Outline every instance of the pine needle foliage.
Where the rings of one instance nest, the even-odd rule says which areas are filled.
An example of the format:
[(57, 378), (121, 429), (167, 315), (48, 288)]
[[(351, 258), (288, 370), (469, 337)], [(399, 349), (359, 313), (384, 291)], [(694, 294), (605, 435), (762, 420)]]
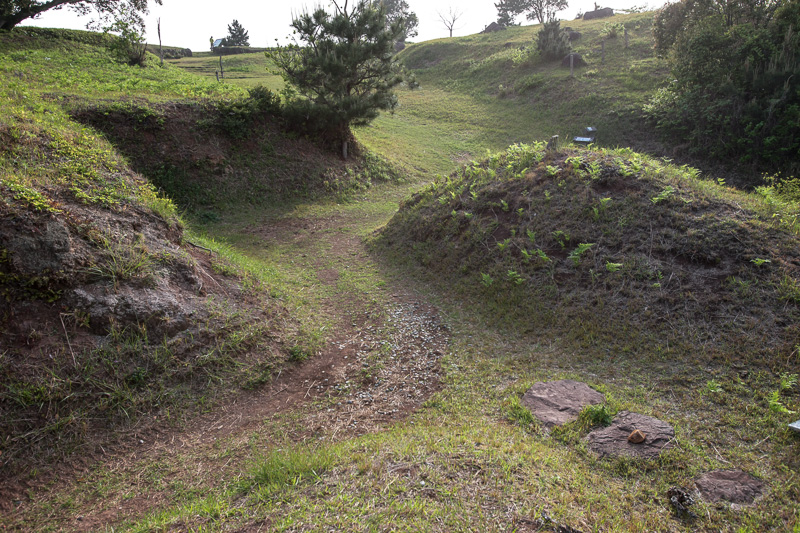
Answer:
[(392, 89), (404, 81), (401, 66), (394, 57), (394, 43), (403, 36), (402, 19), (387, 26), (385, 11), (381, 4), (376, 5), (366, 0), (360, 0), (351, 6), (334, 2), (334, 13), (329, 13), (321, 8), (300, 14), (292, 23), (296, 41), (292, 45), (279, 47), (267, 55), (274, 61), (285, 80), (302, 98), (294, 96), (287, 104), (288, 122), (308, 133), (316, 134), (329, 141), (346, 143), (351, 137), (350, 126), (368, 125), (383, 110), (392, 110), (398, 102)]
[(228, 36), (224, 38), (223, 42), (224, 46), (250, 46), (248, 32), (235, 18), (232, 23), (228, 27)]
[(571, 47), (567, 33), (562, 30), (560, 26), (560, 21), (556, 20), (551, 20), (543, 24), (542, 28), (537, 35), (537, 48), (541, 56), (546, 60), (553, 60), (560, 59), (570, 53)]

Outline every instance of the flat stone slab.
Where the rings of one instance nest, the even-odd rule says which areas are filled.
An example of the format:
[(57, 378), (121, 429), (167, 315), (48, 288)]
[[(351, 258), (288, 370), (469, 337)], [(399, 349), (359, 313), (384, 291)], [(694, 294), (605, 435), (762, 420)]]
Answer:
[(550, 428), (576, 420), (579, 414), (586, 406), (603, 403), (606, 397), (584, 383), (572, 380), (560, 380), (551, 382), (537, 382), (525, 393), (521, 400), (522, 405), (528, 408), (532, 413), (545, 427)]
[(741, 505), (751, 504), (766, 492), (766, 484), (759, 479), (741, 470), (736, 469), (732, 470), (717, 470), (701, 475), (695, 482), (702, 498), (708, 502), (717, 502), (722, 500)]
[[(674, 430), (672, 426), (658, 419), (640, 414), (627, 411), (622, 411), (617, 414), (610, 426), (593, 431), (587, 436), (589, 449), (601, 457), (631, 456), (641, 458), (656, 458), (663, 450), (671, 448), (674, 435)], [(643, 442), (636, 444), (629, 442), (628, 438), (638, 429), (646, 437)]]

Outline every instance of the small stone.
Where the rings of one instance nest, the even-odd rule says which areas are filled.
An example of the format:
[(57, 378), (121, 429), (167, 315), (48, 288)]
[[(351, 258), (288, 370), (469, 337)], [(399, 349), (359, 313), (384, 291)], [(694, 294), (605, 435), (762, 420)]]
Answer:
[(671, 487), (668, 492), (667, 495), (677, 515), (680, 517), (696, 518), (698, 516), (688, 508), (695, 504), (695, 500), (686, 488), (678, 487)]
[(638, 444), (643, 443), (646, 439), (646, 435), (640, 430), (637, 429), (630, 433), (627, 439), (629, 443)]

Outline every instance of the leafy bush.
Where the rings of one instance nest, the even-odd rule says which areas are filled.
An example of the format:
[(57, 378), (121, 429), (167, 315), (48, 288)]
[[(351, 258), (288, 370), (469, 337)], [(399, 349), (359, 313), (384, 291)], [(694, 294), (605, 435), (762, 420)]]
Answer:
[(119, 60), (132, 66), (136, 65), (141, 66), (145, 66), (145, 61), (147, 54), (147, 45), (142, 28), (126, 20), (117, 20), (104, 31), (118, 34), (117, 38), (111, 41), (109, 47)]
[(673, 46), (683, 26), (686, 14), (686, 4), (683, 2), (674, 2), (666, 5), (656, 12), (653, 21), (653, 35), (655, 43), (655, 50), (659, 56), (664, 56)]
[[(659, 15), (655, 31), (657, 46), (663, 51), (674, 38), (671, 51), (675, 81), (668, 87), (658, 92), (644, 109), (657, 122), (657, 127), (667, 134), (690, 144), (693, 151), (719, 159), (765, 167), (789, 176), (800, 170), (800, 130), (796, 127), (800, 119), (800, 64), (796, 59), (800, 53), (800, 39), (795, 29), (800, 27), (800, 2), (794, 0), (777, 11), (769, 23), (757, 24), (748, 19), (741, 23), (732, 24), (729, 19), (721, 15), (688, 18), (676, 8), (664, 9)], [(753, 20), (760, 19), (756, 11)]]
[(541, 56), (546, 60), (551, 60), (560, 59), (571, 52), (571, 45), (567, 33), (561, 29), (559, 20), (552, 20), (554, 21), (545, 22), (537, 35), (537, 48)]
[(615, 23), (605, 22), (603, 28), (601, 31), (602, 36), (608, 39), (613, 39), (617, 38), (620, 34), (624, 33), (624, 25), (621, 23)]

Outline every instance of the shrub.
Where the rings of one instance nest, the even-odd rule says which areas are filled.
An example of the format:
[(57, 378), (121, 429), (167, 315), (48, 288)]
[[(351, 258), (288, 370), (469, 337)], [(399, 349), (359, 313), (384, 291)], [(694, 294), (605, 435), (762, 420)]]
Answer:
[(609, 39), (613, 39), (617, 38), (620, 34), (624, 33), (624, 25), (621, 23), (614, 23), (606, 22), (603, 27), (601, 33), (605, 38)]
[(216, 104), (216, 112), (212, 114), (211, 118), (202, 121), (203, 126), (218, 128), (233, 138), (241, 139), (247, 136), (254, 121), (259, 116), (280, 116), (282, 112), (279, 95), (262, 86), (258, 86), (248, 90), (248, 97), (230, 101), (224, 101)]
[(683, 142), (688, 142), (694, 152), (717, 159), (763, 167), (768, 171), (790, 175), (800, 170), (800, 131), (797, 127), (800, 116), (800, 66), (796, 59), (800, 53), (800, 39), (794, 28), (800, 27), (800, 9), (789, 9), (800, 2), (794, 1), (776, 12), (771, 22), (758, 24), (758, 12), (736, 24), (720, 15), (699, 16), (693, 12), (685, 17), (677, 10), (662, 10), (655, 32), (657, 46), (663, 50), (674, 39), (670, 49), (675, 83), (657, 93), (644, 110), (656, 120), (659, 130)]
[(537, 48), (541, 56), (546, 60), (551, 60), (560, 59), (571, 52), (571, 45), (567, 33), (562, 30), (560, 26), (560, 21), (554, 19), (553, 21), (545, 22), (537, 35)]
[(686, 4), (683, 2), (669, 3), (657, 11), (653, 20), (653, 34), (656, 53), (660, 56), (664, 56), (673, 46), (683, 26), (686, 15)]

